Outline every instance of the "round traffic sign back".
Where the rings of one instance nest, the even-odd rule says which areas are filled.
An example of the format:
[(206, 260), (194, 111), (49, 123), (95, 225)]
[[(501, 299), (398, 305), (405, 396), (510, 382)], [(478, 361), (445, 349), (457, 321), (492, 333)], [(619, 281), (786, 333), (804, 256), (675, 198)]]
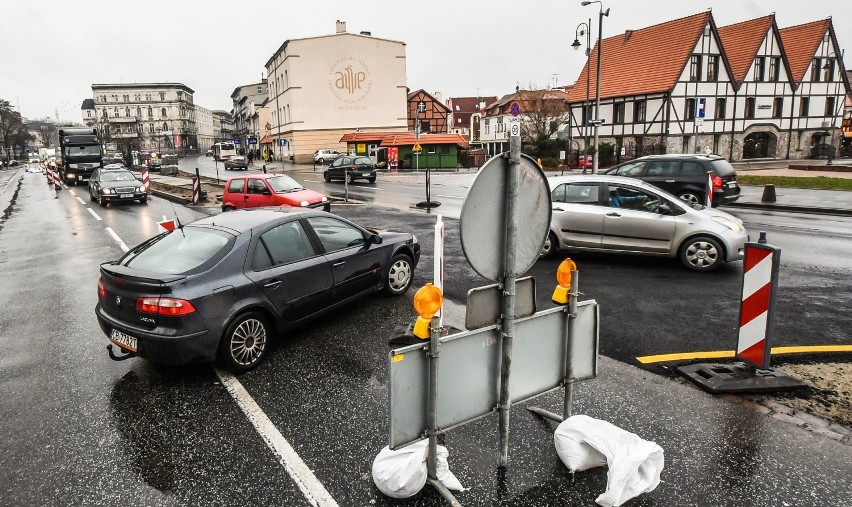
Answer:
[(551, 206), (549, 185), (543, 171), (531, 157), (522, 154), (519, 167), (518, 184), (515, 205), (517, 212), (515, 251), (515, 261), (509, 273), (504, 273), (504, 239), (509, 230), (506, 216), (507, 204), (506, 190), (509, 176), (508, 159), (499, 154), (486, 162), (479, 171), (464, 201), (460, 217), (460, 238), (465, 257), (476, 272), (488, 280), (500, 281), (506, 276), (519, 276), (529, 270), (538, 258), (548, 233), (551, 217)]

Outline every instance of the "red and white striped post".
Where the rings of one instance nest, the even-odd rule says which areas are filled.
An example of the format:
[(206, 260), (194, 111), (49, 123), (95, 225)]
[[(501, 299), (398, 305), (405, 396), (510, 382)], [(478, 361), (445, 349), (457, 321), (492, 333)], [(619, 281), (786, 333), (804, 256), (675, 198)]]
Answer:
[(193, 183), (192, 204), (196, 205), (200, 203), (200, 181), (198, 177), (193, 177), (192, 181)]
[(53, 173), (54, 187), (56, 191), (61, 190), (61, 182), (58, 167), (54, 167), (53, 169)]
[(150, 199), (150, 189), (149, 172), (147, 167), (143, 165), (142, 170), (142, 179), (146, 192), (149, 196), (148, 199)]
[(45, 175), (46, 175), (46, 179), (49, 186), (53, 186), (53, 177), (52, 172), (48, 165), (46, 163), (42, 162), (42, 170)]
[(736, 352), (738, 357), (751, 363), (762, 369), (769, 369), (772, 342), (774, 338), (774, 321), (775, 299), (780, 261), (780, 248), (766, 243), (766, 232), (761, 232), (758, 243), (746, 243), (745, 247), (744, 269), (740, 311), (738, 344)]
[(713, 193), (713, 178), (712, 180), (713, 173), (709, 170), (707, 174), (708, 175), (707, 186), (705, 198), (705, 203), (708, 208), (712, 207)]

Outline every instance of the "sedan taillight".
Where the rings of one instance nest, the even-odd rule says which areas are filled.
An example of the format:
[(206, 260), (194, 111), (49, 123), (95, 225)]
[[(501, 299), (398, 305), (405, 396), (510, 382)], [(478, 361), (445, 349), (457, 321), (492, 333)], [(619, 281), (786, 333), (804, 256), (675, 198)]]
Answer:
[(136, 299), (136, 309), (141, 312), (167, 316), (181, 316), (195, 312), (194, 306), (188, 301), (176, 298), (154, 297), (144, 297)]
[(102, 281), (99, 278), (97, 285), (98, 293), (99, 297), (104, 298), (106, 298), (106, 289)]
[(713, 189), (721, 189), (723, 186), (723, 181), (721, 177), (717, 175), (714, 175), (712, 179)]

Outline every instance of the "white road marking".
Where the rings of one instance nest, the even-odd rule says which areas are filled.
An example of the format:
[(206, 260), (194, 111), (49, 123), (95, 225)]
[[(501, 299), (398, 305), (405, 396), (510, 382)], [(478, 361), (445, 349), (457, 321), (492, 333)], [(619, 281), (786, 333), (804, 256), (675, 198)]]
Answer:
[(119, 245), (123, 252), (127, 252), (129, 249), (127, 246), (121, 239), (110, 227), (106, 227), (105, 229)]
[(84, 200), (78, 196), (76, 198), (80, 203), (84, 205), (86, 204)]
[(101, 217), (98, 216), (91, 208), (87, 207), (88, 212), (94, 216), (96, 220), (101, 221), (102, 221)]
[(450, 198), (457, 199), (465, 199), (465, 196), (461, 196), (443, 195), (436, 195), (436, 197)]
[(315, 506), (321, 506), (336, 507), (338, 504), (271, 421), (253, 399), (238, 380), (230, 373), (214, 368), (216, 374), (224, 386), (280, 462), (310, 503)]
[(352, 187), (368, 189), (380, 191), (383, 190), (380, 188), (375, 186), (351, 185), (350, 186)]
[(76, 193), (73, 191), (75, 190), (69, 189), (69, 191), (72, 195), (76, 196)]

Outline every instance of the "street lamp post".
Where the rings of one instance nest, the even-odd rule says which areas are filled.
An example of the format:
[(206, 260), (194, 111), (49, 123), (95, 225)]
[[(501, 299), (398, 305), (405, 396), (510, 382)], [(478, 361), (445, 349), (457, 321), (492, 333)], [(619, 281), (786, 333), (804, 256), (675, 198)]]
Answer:
[[(583, 106), (583, 113), (582, 117), (585, 121), (583, 126), (584, 154), (582, 165), (582, 173), (586, 175), (586, 161), (589, 149), (588, 136), (588, 121), (590, 118), (589, 106), (590, 90), (590, 68), (587, 72), (587, 79), (586, 94)], [(575, 31), (575, 40), (571, 46), (576, 50), (580, 48), (579, 36), (586, 35), (586, 48), (585, 53), (588, 61), (591, 51), (591, 34), (590, 29), (591, 19), (586, 23), (581, 22), (577, 27)]]
[(601, 122), (599, 117), (600, 101), (601, 73), (602, 43), (602, 20), (604, 16), (609, 16), (610, 9), (608, 8), (604, 12), (602, 2), (599, 0), (588, 1), (590, 0), (583, 0), (580, 5), (585, 6), (596, 3), (600, 5), (599, 16), (599, 24), (597, 47), (596, 95), (595, 101), (594, 138), (594, 146), (595, 152), (593, 156), (593, 161), (592, 174), (596, 174), (599, 166), (599, 126)]

